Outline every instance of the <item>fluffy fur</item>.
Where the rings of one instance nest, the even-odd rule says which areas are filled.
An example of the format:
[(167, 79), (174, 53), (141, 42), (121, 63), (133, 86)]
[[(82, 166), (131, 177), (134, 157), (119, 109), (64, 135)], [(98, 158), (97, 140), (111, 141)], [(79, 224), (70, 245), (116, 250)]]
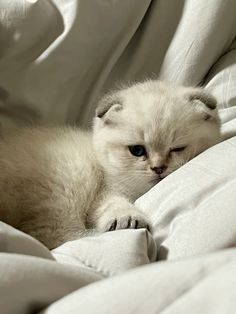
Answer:
[[(215, 99), (201, 89), (172, 86), (158, 81), (147, 81), (106, 95), (98, 105), (92, 133), (68, 127), (24, 129), (17, 134), (0, 142), (0, 219), (34, 236), (51, 249), (66, 241), (78, 238), (86, 230), (92, 228), (104, 231), (126, 228), (148, 228), (147, 218), (135, 208), (132, 202), (165, 177), (202, 151), (217, 143), (220, 137), (220, 128)], [(129, 146), (140, 145), (145, 148), (146, 154), (139, 157), (132, 155)]]

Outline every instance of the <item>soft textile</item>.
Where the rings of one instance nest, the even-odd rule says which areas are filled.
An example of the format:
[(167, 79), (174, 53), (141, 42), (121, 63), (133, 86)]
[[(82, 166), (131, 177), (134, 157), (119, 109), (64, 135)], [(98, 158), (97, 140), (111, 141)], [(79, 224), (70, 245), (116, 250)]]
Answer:
[(151, 76), (188, 85), (202, 84), (217, 97), (222, 121), (222, 142), (201, 154), (169, 176), (136, 201), (136, 205), (150, 217), (154, 227), (153, 235), (145, 230), (123, 230), (94, 235), (66, 243), (51, 252), (35, 239), (0, 222), (0, 313), (5, 314), (42, 313), (46, 314), (81, 313), (102, 314), (115, 313), (209, 314), (236, 313), (236, 105), (236, 4), (235, 0), (166, 0), (94, 1), (80, 0), (1, 0), (0, 5), (0, 121), (2, 133), (14, 132), (19, 126), (32, 123), (49, 124), (69, 123), (84, 126), (90, 126), (97, 99), (106, 90), (122, 80), (133, 81)]

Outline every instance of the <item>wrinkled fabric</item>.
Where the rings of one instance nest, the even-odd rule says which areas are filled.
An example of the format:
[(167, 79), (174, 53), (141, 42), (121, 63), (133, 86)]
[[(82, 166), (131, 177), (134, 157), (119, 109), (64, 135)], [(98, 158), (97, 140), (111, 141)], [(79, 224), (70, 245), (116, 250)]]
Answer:
[[(14, 0), (3, 0), (0, 5), (0, 40), (2, 44), (0, 50), (0, 86), (10, 94), (11, 100), (5, 106), (0, 94), (0, 104), (5, 108), (11, 105), (16, 112), (12, 117), (1, 115), (8, 130), (21, 123), (16, 118), (18, 112), (26, 111), (26, 122), (31, 123), (52, 124), (69, 123), (85, 126), (91, 125), (91, 121), (96, 105), (97, 99), (107, 90), (116, 86), (119, 82), (139, 80), (149, 77), (154, 77), (187, 85), (206, 83), (208, 88), (219, 97), (221, 107), (226, 107), (235, 105), (235, 86), (231, 78), (235, 77), (235, 57), (233, 41), (235, 37), (236, 21), (236, 4), (234, 0), (192, 0), (138, 1), (134, 0), (126, 1), (42, 0), (38, 1)], [(34, 111), (27, 115), (29, 108)], [(221, 77), (226, 77), (223, 85)]]
[(153, 234), (143, 230), (123, 230), (93, 235), (66, 243), (51, 252), (35, 239), (5, 224), (0, 221), (0, 310), (2, 314), (40, 313), (44, 314), (71, 313), (117, 313), (208, 314), (234, 313), (236, 308), (235, 282), (236, 274), (236, 209), (236, 57), (235, 50), (236, 20), (236, 2), (232, 0), (183, 0), (106, 1), (66, 0), (0, 0), (0, 133), (15, 132), (19, 126), (34, 124), (60, 124), (69, 123), (81, 126), (90, 126), (97, 99), (120, 81), (132, 81), (152, 77), (188, 85), (203, 85), (217, 98), (222, 122), (222, 142), (204, 152), (169, 176), (136, 201), (136, 205), (149, 217), (153, 225)]
[(112, 312), (116, 314), (123, 313), (141, 314), (145, 313), (186, 314), (190, 313), (197, 314), (201, 313), (206, 314), (212, 313), (216, 314), (229, 313), (235, 313), (236, 300), (235, 302), (236, 292), (234, 288), (236, 283), (235, 275), (236, 267), (236, 253), (235, 248), (218, 253), (193, 259), (175, 261), (175, 262), (156, 263), (130, 271), (119, 276), (95, 283), (82, 289), (70, 294), (61, 300), (54, 303), (41, 313), (48, 314), (67, 313), (76, 314), (81, 308), (83, 313), (90, 314), (97, 313), (108, 314)]

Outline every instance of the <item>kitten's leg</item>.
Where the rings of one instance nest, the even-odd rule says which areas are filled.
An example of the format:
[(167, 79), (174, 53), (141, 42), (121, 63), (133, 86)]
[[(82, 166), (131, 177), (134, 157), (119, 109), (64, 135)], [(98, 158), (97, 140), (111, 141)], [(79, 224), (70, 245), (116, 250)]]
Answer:
[(61, 223), (56, 226), (52, 220), (51, 224), (49, 221), (40, 223), (39, 221), (30, 221), (26, 223), (28, 224), (23, 224), (19, 229), (35, 238), (41, 242), (49, 249), (53, 249), (61, 245), (66, 242), (78, 239), (82, 237), (85, 231), (85, 227), (79, 225), (73, 226), (72, 224), (68, 225)]
[(103, 231), (109, 231), (121, 229), (131, 229), (146, 228), (150, 231), (150, 226), (148, 221), (144, 214), (139, 211), (136, 207), (125, 198), (121, 196), (110, 195), (104, 199), (94, 213), (93, 223), (96, 229)]
[(77, 212), (68, 206), (67, 207), (67, 203), (63, 203), (63, 200), (58, 197), (58, 202), (57, 200), (52, 203), (51, 200), (46, 200), (40, 204), (40, 202), (36, 207), (32, 206), (31, 210), (21, 211), (21, 219), (15, 227), (28, 234), (34, 237), (41, 242), (50, 249), (52, 249), (68, 241), (74, 240), (82, 237), (85, 230), (85, 222), (83, 216), (83, 212)]

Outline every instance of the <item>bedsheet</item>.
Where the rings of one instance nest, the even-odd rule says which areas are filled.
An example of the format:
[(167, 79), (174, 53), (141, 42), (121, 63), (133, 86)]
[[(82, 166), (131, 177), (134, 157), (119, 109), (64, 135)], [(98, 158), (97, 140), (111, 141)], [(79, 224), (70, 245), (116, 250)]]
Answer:
[(31, 124), (61, 124), (68, 123), (83, 126), (90, 126), (98, 97), (108, 89), (115, 86), (118, 81), (140, 80), (150, 76), (187, 85), (202, 85), (217, 97), (222, 125), (222, 142), (201, 154), (169, 176), (136, 201), (136, 205), (149, 216), (154, 227), (153, 235), (145, 230), (123, 230), (91, 236), (65, 243), (51, 252), (36, 240), (0, 221), (0, 314), (15, 314), (102, 313), (157, 313), (232, 314), (236, 312), (236, 142), (236, 2), (232, 0), (173, 0), (158, 1), (152, 0), (108, 1), (66, 0), (1, 0), (0, 5), (0, 124), (2, 134), (16, 131), (19, 126)]
[(65, 243), (51, 252), (35, 239), (1, 222), (0, 223), (0, 313), (77, 313), (81, 311), (85, 313), (111, 313), (190, 313), (234, 313), (236, 306), (235, 290), (236, 278), (236, 208), (236, 135), (211, 148), (198, 156), (157, 185), (135, 202), (150, 218), (155, 229), (152, 235), (145, 229), (115, 231), (91, 236)]
[(236, 94), (235, 79), (236, 74), (235, 57), (236, 2), (232, 0), (180, 0), (176, 1), (136, 0), (123, 1), (111, 0), (102, 1), (98, 0), (87, 1), (82, 0), (0, 0), (0, 87), (7, 92), (8, 97), (0, 91), (0, 121), (3, 131), (9, 132), (16, 127), (29, 123), (52, 124), (75, 124), (85, 127), (90, 126), (98, 98), (109, 89), (124, 81), (137, 81), (152, 77), (187, 85), (195, 85), (204, 84), (218, 99), (221, 107), (225, 108), (235, 105)]

